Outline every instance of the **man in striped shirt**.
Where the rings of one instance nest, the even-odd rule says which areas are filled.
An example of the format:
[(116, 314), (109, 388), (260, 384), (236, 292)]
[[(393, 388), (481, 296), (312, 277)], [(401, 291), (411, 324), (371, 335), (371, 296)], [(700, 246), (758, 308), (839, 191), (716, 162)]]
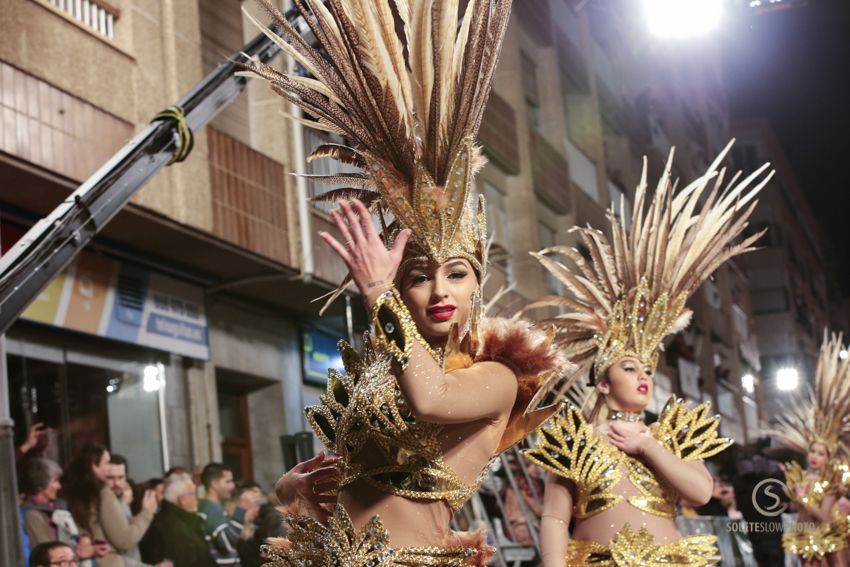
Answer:
[(231, 497), (235, 489), (233, 474), (226, 466), (220, 463), (209, 463), (202, 471), (201, 479), (205, 489), (205, 498), (198, 502), (198, 513), (203, 522), (204, 532), (212, 554), (218, 566), (240, 566), (237, 544), (241, 537), (244, 524), (252, 521), (256, 516), (258, 505), (254, 491), (245, 491), (240, 497), (232, 518), (228, 519), (222, 504)]

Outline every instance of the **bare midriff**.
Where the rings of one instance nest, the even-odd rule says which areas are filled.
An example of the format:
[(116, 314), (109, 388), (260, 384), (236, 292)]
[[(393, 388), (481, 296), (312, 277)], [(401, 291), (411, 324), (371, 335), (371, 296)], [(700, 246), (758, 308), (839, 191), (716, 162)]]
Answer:
[(577, 519), (571, 539), (594, 541), (604, 545), (609, 545), (614, 536), (628, 523), (634, 531), (638, 531), (644, 525), (653, 536), (657, 545), (663, 545), (681, 539), (681, 535), (673, 519), (655, 515), (637, 508), (628, 502), (628, 497), (642, 495), (629, 479), (629, 474), (625, 464), (620, 465), (621, 477), (620, 482), (612, 488), (612, 493), (620, 495), (623, 499), (611, 508), (590, 517)]
[[(425, 547), (451, 545), (450, 526), (453, 511), (445, 500), (412, 499), (386, 492), (361, 478), (340, 490), (339, 503), (346, 509), (356, 529), (362, 528), (373, 516), (378, 515), (389, 534), (391, 547)], [(477, 482), (484, 468), (488, 465), (505, 429), (506, 419), (496, 422), (481, 420), (473, 423), (446, 425), (440, 435), (440, 442), (443, 449), (444, 461), (468, 486)]]

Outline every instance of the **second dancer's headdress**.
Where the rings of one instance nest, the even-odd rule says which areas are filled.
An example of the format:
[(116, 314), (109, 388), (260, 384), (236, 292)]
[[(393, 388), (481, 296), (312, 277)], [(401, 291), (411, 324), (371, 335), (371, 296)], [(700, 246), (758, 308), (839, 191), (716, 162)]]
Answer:
[[(647, 364), (655, 365), (665, 337), (686, 327), (692, 314), (685, 304), (690, 295), (726, 260), (749, 250), (762, 233), (755, 234), (738, 241), (757, 202), (755, 198), (773, 174), (763, 176), (767, 163), (743, 180), (737, 175), (724, 186), (724, 170), (719, 167), (731, 143), (699, 178), (674, 195), (672, 173), (672, 151), (648, 207), (646, 162), (635, 197), (630, 225), (622, 205), (623, 215), (618, 220), (612, 208), (608, 212), (609, 234), (589, 227), (573, 227), (586, 249), (584, 254), (569, 246), (554, 246), (533, 254), (565, 286), (570, 295), (544, 297), (525, 308), (556, 307), (567, 311), (547, 321), (556, 325), (559, 342), (570, 360), (585, 370), (592, 366), (595, 376), (602, 375), (619, 357), (632, 356)], [(570, 262), (562, 263), (549, 254), (559, 254)]]
[(327, 157), (361, 168), (363, 172), (311, 177), (317, 181), (348, 186), (322, 195), (320, 201), (358, 198), (383, 218), (387, 212), (395, 220), (382, 231), (387, 244), (400, 228), (412, 229), (404, 263), (424, 259), (440, 264), (453, 257), (466, 258), (481, 277), (486, 269), (486, 231), (482, 201), (471, 203), (472, 178), (485, 161), (475, 142), (510, 13), (510, 0), (469, 0), (459, 25), (459, 0), (327, 0), (298, 0), (294, 3), (316, 40), (316, 47), (307, 43), (296, 28), (266, 0), (260, 0), (275, 22), (276, 32), (254, 22), (305, 70), (306, 76), (281, 73), (255, 59), (250, 66), (252, 72), (267, 80), (274, 90), (316, 120), (304, 121), (310, 127), (328, 131), (347, 138), (351, 145), (323, 144), (308, 159)]
[(842, 336), (833, 333), (830, 337), (824, 329), (824, 336), (817, 363), (813, 391), (810, 390), (808, 398), (799, 404), (794, 404), (778, 418), (778, 425), (764, 432), (792, 450), (805, 454), (812, 443), (820, 443), (826, 446), (832, 457), (836, 456), (836, 451), (843, 448), (842, 443), (850, 442), (850, 358), (840, 354), (847, 349), (842, 343)]

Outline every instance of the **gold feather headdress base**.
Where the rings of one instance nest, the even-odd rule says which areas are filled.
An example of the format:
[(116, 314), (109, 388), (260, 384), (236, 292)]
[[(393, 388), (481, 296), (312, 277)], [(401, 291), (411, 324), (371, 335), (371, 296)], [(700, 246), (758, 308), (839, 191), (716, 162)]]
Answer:
[(476, 207), (471, 196), (474, 175), (485, 161), (474, 140), (480, 125), (510, 12), (511, 0), (469, 0), (462, 15), (459, 0), (294, 0), (294, 4), (316, 40), (316, 46), (308, 44), (297, 30), (268, 0), (259, 0), (277, 26), (277, 34), (246, 13), (262, 31), (303, 68), (304, 74), (284, 74), (254, 59), (248, 66), (250, 74), (264, 78), (275, 92), (296, 105), (314, 120), (300, 120), (308, 126), (336, 134), (348, 140), (350, 145), (326, 144), (315, 149), (308, 159), (331, 158), (359, 168), (363, 172), (310, 176), (313, 180), (345, 186), (316, 198), (324, 202), (358, 198), (381, 218), (384, 238), (388, 245), (400, 228), (412, 229), (407, 260), (422, 259), (440, 264), (453, 257), (467, 258), (482, 278), (486, 267), (486, 229), (481, 200)]
[[(665, 336), (687, 327), (692, 312), (684, 306), (690, 295), (727, 259), (750, 250), (762, 233), (755, 234), (738, 241), (757, 202), (755, 198), (773, 174), (764, 175), (767, 164), (743, 179), (736, 174), (728, 184), (724, 183), (725, 169), (719, 167), (731, 147), (731, 142), (700, 177), (675, 194), (672, 176), (672, 151), (648, 208), (646, 159), (632, 210), (630, 228), (625, 216), (618, 219), (612, 207), (607, 213), (610, 235), (589, 227), (574, 227), (589, 254), (588, 260), (574, 247), (554, 246), (533, 254), (567, 289), (570, 295), (545, 297), (529, 305), (526, 310), (544, 307), (564, 308), (566, 312), (546, 321), (557, 327), (558, 340), (570, 360), (586, 371), (591, 366), (598, 377), (620, 358), (632, 355), (644, 363), (655, 365)], [(565, 264), (549, 255), (559, 255), (570, 261)]]
[(840, 334), (829, 335), (825, 329), (816, 368), (814, 390), (810, 390), (807, 398), (800, 403), (792, 405), (786, 413), (778, 417), (777, 425), (764, 432), (792, 450), (805, 454), (813, 443), (822, 443), (834, 457), (837, 450), (843, 450), (843, 444), (850, 441), (850, 358), (841, 356), (841, 351), (846, 350)]

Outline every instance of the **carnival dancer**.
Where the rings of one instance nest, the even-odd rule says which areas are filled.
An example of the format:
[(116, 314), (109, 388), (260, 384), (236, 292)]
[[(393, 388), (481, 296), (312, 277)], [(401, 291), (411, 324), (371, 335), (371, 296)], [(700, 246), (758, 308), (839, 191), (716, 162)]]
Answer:
[(848, 566), (847, 549), (847, 522), (837, 505), (842, 494), (843, 482), (842, 442), (850, 438), (850, 360), (839, 356), (844, 347), (840, 335), (828, 336), (825, 329), (816, 369), (814, 391), (801, 403), (792, 406), (778, 418), (778, 424), (765, 433), (789, 448), (807, 456), (805, 470), (796, 462), (786, 463), (786, 488), (793, 510), (797, 512), (797, 523), (783, 537), (783, 547), (787, 553), (799, 555), (804, 567), (821, 566)]
[[(557, 326), (556, 340), (571, 361), (589, 376), (589, 385), (595, 388), (596, 400), (588, 417), (572, 404), (542, 427), (535, 447), (525, 453), (528, 459), (551, 472), (547, 478), (541, 526), (542, 565), (549, 567), (568, 565), (630, 566), (645, 565), (710, 565), (717, 560), (716, 538), (712, 535), (681, 536), (674, 521), (678, 497), (704, 504), (711, 497), (713, 482), (702, 460), (723, 450), (732, 443), (719, 435), (719, 417), (709, 415), (708, 403), (690, 409), (684, 401), (671, 396), (661, 412), (657, 423), (646, 426), (643, 412), (652, 398), (654, 374), (664, 338), (687, 327), (692, 313), (685, 305), (688, 298), (725, 260), (750, 249), (761, 233), (738, 240), (756, 203), (755, 196), (770, 178), (764, 167), (741, 181), (737, 176), (726, 186), (720, 165), (728, 150), (728, 146), (701, 177), (674, 195), (671, 175), (672, 153), (647, 210), (646, 164), (630, 219), (608, 210), (608, 234), (589, 227), (575, 229), (585, 251), (557, 245), (534, 255), (569, 291), (570, 295), (545, 297), (527, 308), (556, 307), (566, 311), (547, 322)], [(573, 517), (576, 524), (571, 538), (567, 529)], [(560, 262), (551, 255), (561, 255), (567, 262)]]
[(280, 35), (263, 28), (310, 76), (284, 75), (255, 61), (250, 69), (315, 120), (306, 124), (344, 137), (349, 145), (325, 144), (314, 150), (310, 159), (329, 157), (360, 168), (363, 172), (320, 177), (321, 181), (349, 187), (324, 194), (319, 200), (341, 204), (332, 214), (340, 239), (323, 232), (321, 237), (343, 259), (371, 314), (375, 332), (360, 352), (341, 342), (345, 374), (332, 371), (320, 405), (306, 409), (311, 427), (337, 457), (340, 477), (338, 505), (326, 523), (290, 508), (288, 537), (266, 548), (272, 565), (484, 565), (490, 554), (483, 533), (457, 534), (449, 529), (451, 517), (478, 489), (493, 459), (553, 414), (555, 407), (533, 409), (534, 395), (563, 364), (547, 333), (532, 330), (526, 322), (482, 318), (482, 287), (487, 266), (483, 200), (474, 200), (473, 178), (484, 161), (475, 141), (510, 10), (510, 0), (469, 0), (459, 26), (458, 0), (329, 0), (301, 0), (294, 3), (319, 44), (312, 48), (282, 15), (266, 2)]

